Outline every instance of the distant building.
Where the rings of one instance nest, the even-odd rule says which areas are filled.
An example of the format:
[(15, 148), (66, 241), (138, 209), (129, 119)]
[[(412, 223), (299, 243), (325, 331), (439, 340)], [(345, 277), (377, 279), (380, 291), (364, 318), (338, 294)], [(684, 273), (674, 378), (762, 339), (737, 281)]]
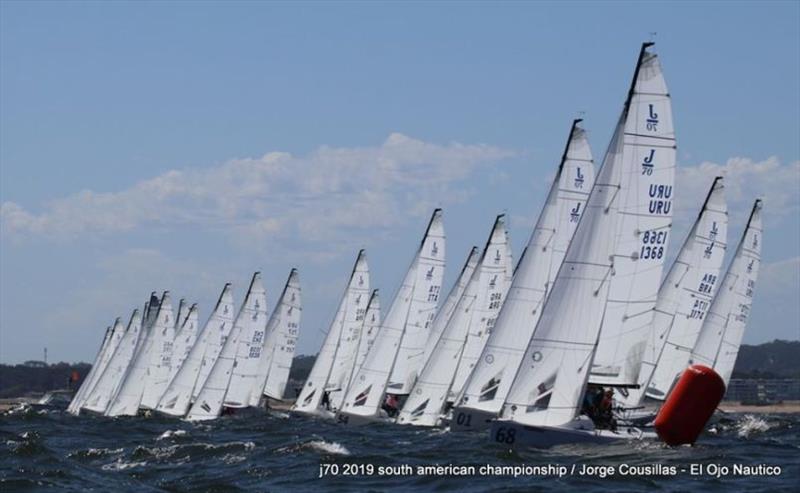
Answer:
[(796, 401), (800, 400), (800, 379), (772, 379), (768, 380), (756, 379), (731, 379), (725, 396), (725, 400), (730, 401), (738, 401), (744, 404), (749, 404), (770, 403), (784, 401)]
[(34, 368), (45, 368), (48, 366), (46, 362), (42, 361), (34, 360), (24, 361), (23, 366)]

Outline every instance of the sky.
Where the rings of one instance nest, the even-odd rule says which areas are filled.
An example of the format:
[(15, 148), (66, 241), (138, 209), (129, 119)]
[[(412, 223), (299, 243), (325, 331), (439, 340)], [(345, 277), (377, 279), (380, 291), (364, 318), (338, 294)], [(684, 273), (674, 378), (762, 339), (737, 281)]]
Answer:
[(416, 249), (432, 209), (443, 206), (447, 241), (446, 287), (453, 282), (471, 246), (483, 244), (496, 214), (507, 213), (516, 257), (526, 243), (559, 160), (572, 118), (583, 117), (597, 163), (601, 160), (625, 97), (641, 42), (654, 39), (671, 92), (678, 145), (675, 220), (670, 253), (674, 256), (715, 175), (725, 174), (730, 212), (730, 245), (738, 241), (754, 198), (764, 197), (765, 232), (762, 269), (745, 343), (800, 338), (800, 6), (797, 2), (591, 2), (471, 3), (47, 2), (2, 1), (0, 13), (0, 363), (40, 359), (46, 346), (50, 361), (92, 361), (106, 326), (143, 304), (153, 289), (199, 303), (201, 320), (207, 317), (225, 282), (232, 282), (239, 302), (254, 270), (262, 271), (270, 304), (275, 303), (291, 267), (300, 269), (304, 308), (297, 353), (315, 354), (331, 320), (359, 248), (366, 248), (373, 282), (387, 307)]

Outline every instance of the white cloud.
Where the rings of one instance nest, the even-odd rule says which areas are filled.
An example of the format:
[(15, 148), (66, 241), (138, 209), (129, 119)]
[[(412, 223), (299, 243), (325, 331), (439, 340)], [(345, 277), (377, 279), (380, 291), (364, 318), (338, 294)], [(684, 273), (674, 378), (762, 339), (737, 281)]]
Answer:
[(759, 343), (777, 338), (800, 338), (800, 304), (798, 304), (798, 289), (800, 289), (800, 256), (790, 258), (770, 263), (763, 263), (756, 286), (755, 296), (753, 306), (753, 313), (745, 335), (745, 342)]
[(213, 168), (172, 170), (118, 192), (84, 191), (47, 203), (39, 213), (29, 211), (14, 202), (2, 203), (0, 214), (4, 232), (19, 237), (29, 235), (57, 238), (70, 238), (86, 234), (104, 234), (154, 226), (177, 227), (189, 225), (195, 228), (223, 230), (240, 242), (273, 242), (294, 236), (303, 238), (304, 243), (342, 238), (344, 232), (388, 227), (410, 216), (426, 215), (435, 205), (465, 201), (470, 192), (456, 187), (482, 166), (494, 164), (513, 155), (511, 151), (486, 145), (432, 144), (394, 133), (378, 147), (342, 148), (322, 147), (306, 156), (293, 156), (287, 153), (271, 152), (258, 159), (235, 159)]
[(676, 181), (676, 196), (679, 201), (675, 216), (692, 220), (704, 199), (715, 176), (724, 176), (727, 201), (734, 221), (749, 213), (755, 199), (760, 197), (764, 198), (765, 217), (778, 219), (788, 215), (794, 216), (800, 212), (800, 160), (783, 165), (776, 156), (762, 161), (755, 161), (749, 158), (735, 157), (727, 160), (725, 164), (703, 162), (695, 166), (679, 166)]

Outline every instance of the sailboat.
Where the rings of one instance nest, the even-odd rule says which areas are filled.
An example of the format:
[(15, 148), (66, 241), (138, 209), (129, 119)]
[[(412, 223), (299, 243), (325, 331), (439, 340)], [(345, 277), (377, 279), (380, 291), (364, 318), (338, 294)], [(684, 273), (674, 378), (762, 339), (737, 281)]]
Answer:
[[(380, 412), (385, 395), (398, 393), (411, 383), (410, 379), (416, 375), (415, 365), (422, 360), (424, 353), (422, 347), (417, 347), (420, 340), (427, 337), (427, 332), (434, 317), (442, 282), (445, 252), (445, 240), (441, 209), (436, 209), (433, 213), (422, 241), (371, 347), (362, 365), (356, 373), (345, 395), (344, 402), (337, 415), (337, 419), (340, 423), (357, 425), (384, 419)], [(390, 377), (394, 374), (405, 376), (392, 382)], [(408, 334), (414, 340), (404, 343)], [(411, 348), (417, 348), (413, 354)], [(398, 366), (402, 357), (402, 366)]]
[(103, 415), (106, 410), (112, 397), (116, 392), (128, 369), (139, 341), (139, 336), (142, 326), (142, 318), (138, 309), (135, 309), (132, 314), (125, 333), (105, 370), (92, 391), (87, 397), (82, 409), (94, 414)]
[[(638, 388), (630, 389), (627, 394), (617, 398), (621, 405), (629, 409), (641, 408), (645, 403), (645, 396), (664, 401), (673, 382), (688, 364), (689, 354), (696, 340), (710, 304), (715, 294), (722, 264), (726, 249), (728, 218), (722, 177), (717, 177), (714, 181), (699, 214), (673, 264), (663, 281), (660, 289), (651, 331), (646, 345), (638, 378)], [(655, 417), (653, 411), (643, 410), (637, 418), (641, 421), (648, 421)]]
[(234, 321), (231, 331), (224, 344), (196, 398), (189, 410), (186, 418), (191, 421), (199, 421), (215, 419), (221, 414), (235, 366), (238, 362), (237, 357), (245, 352), (240, 350), (240, 346), (248, 348), (254, 339), (255, 332), (264, 326), (266, 319), (265, 307), (266, 303), (266, 294), (262, 284), (260, 272), (256, 272), (253, 276), (244, 301)]
[(176, 332), (172, 350), (173, 350), (170, 375), (168, 381), (171, 382), (183, 364), (196, 341), (199, 333), (198, 312), (197, 304), (192, 304), (183, 314), (179, 308), (179, 315), (178, 319), (182, 321), (179, 327), (176, 324)]
[[(491, 440), (505, 445), (544, 447), (565, 443), (598, 442), (645, 437), (644, 433), (636, 428), (599, 429), (591, 419), (581, 414), (581, 406), (604, 322), (609, 310), (617, 316), (616, 304), (626, 300), (609, 298), (622, 247), (626, 245), (631, 248), (624, 262), (632, 261), (642, 266), (620, 271), (624, 275), (646, 269), (650, 261), (658, 271), (665, 245), (651, 240), (651, 230), (640, 230), (631, 234), (624, 228), (632, 221), (625, 216), (635, 212), (638, 204), (647, 204), (642, 215), (666, 215), (671, 210), (671, 181), (674, 174), (674, 137), (669, 96), (657, 56), (648, 50), (653, 43), (644, 43), (641, 49), (627, 99), (602, 166), (588, 200), (586, 210), (571, 242), (531, 339), (498, 420), (492, 423)], [(630, 235), (637, 241), (631, 244)]]
[(761, 199), (755, 201), (743, 235), (720, 288), (709, 309), (696, 344), (691, 353), (690, 364), (702, 364), (713, 368), (722, 378), (727, 389), (749, 317), (761, 259), (762, 237)]
[(302, 310), (300, 282), (297, 269), (292, 269), (276, 306), (267, 323), (265, 343), (265, 350), (262, 354), (258, 369), (249, 400), (249, 407), (261, 407), (262, 399), (282, 400), (288, 379), (299, 333)]
[(541, 213), (524, 252), (520, 259), (505, 301), (499, 312), (497, 320), (473, 371), (465, 383), (449, 426), (454, 431), (476, 431), (486, 429), (500, 411), (519, 367), (529, 340), (542, 312), (542, 307), (552, 289), (552, 285), (576, 228), (585, 210), (587, 198), (594, 184), (595, 172), (591, 152), (585, 130), (580, 125), (583, 120), (577, 119), (572, 122), (564, 151)]
[(363, 364), (369, 351), (372, 346), (380, 328), (381, 323), (380, 304), (378, 289), (374, 289), (370, 297), (359, 334), (359, 342), (354, 366), (343, 395), (346, 395), (352, 383), (355, 376)]
[(397, 419), (397, 423), (421, 426), (436, 426), (446, 409), (448, 401), (452, 402), (453, 396), (459, 393), (465, 379), (491, 330), (510, 283), (513, 266), (504, 215), (500, 214), (495, 220), (477, 267), (473, 272), (427, 363), (422, 370)]
[(166, 327), (171, 326), (172, 314), (172, 308), (169, 299), (169, 294), (166, 290), (159, 301), (154, 292), (146, 309), (143, 325), (139, 335), (139, 342), (130, 365), (114, 395), (111, 399), (105, 412), (106, 416), (114, 417), (119, 416), (133, 416), (137, 415), (145, 389), (149, 383), (150, 366), (158, 363), (153, 360), (162, 357), (158, 348), (163, 348), (164, 334)]
[(205, 383), (207, 377), (232, 329), (234, 306), (231, 284), (226, 283), (212, 312), (198, 338), (162, 396), (156, 408), (159, 413), (176, 417), (182, 417), (186, 415), (190, 406)]
[(71, 414), (78, 415), (87, 394), (98, 372), (98, 368), (102, 359), (107, 351), (111, 334), (111, 326), (106, 328), (102, 342), (93, 362), (90, 370), (85, 377), (81, 385), (68, 406), (67, 411)]
[(370, 278), (365, 250), (360, 250), (358, 254), (346, 287), (341, 299), (335, 316), (307, 379), (291, 411), (308, 415), (332, 418), (334, 410), (341, 405), (345, 388), (349, 381), (356, 362), (361, 328), (368, 301)]
[(173, 347), (175, 336), (175, 323), (169, 291), (165, 291), (161, 301), (155, 323), (151, 330), (151, 354), (144, 387), (139, 407), (145, 410), (154, 410), (169, 383), (171, 371)]

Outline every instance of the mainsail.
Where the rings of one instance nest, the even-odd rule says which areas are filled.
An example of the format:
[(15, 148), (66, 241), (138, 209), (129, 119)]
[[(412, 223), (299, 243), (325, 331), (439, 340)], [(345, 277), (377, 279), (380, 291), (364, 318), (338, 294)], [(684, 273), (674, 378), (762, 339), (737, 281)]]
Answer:
[(664, 400), (674, 381), (687, 366), (691, 350), (694, 346), (704, 319), (716, 291), (727, 244), (728, 216), (722, 177), (717, 177), (714, 181), (705, 202), (676, 259), (664, 280), (660, 289), (650, 336), (646, 347), (638, 380), (639, 388), (630, 390), (628, 395), (623, 397), (625, 405), (633, 407), (641, 404), (645, 395), (660, 400)]
[(145, 386), (139, 407), (146, 409), (155, 409), (170, 380), (173, 346), (175, 335), (175, 325), (172, 306), (168, 290), (162, 297), (155, 323), (151, 329), (152, 341), (152, 353), (150, 357)]
[(751, 310), (753, 296), (761, 259), (762, 231), (762, 220), (761, 215), (762, 203), (760, 199), (756, 200), (743, 235), (720, 288), (710, 307), (696, 344), (691, 355), (690, 363), (699, 363), (714, 368), (728, 386), (730, 379)]
[(103, 340), (90, 369), (78, 390), (75, 394), (67, 409), (70, 414), (78, 415), (93, 380), (98, 372), (99, 363), (107, 349), (111, 332), (111, 328), (109, 325), (105, 331)]
[(139, 335), (142, 327), (142, 319), (138, 309), (134, 309), (123, 336), (105, 370), (86, 400), (82, 408), (98, 414), (103, 414), (108, 406), (111, 399), (119, 387), (129, 367), (137, 346), (140, 341)]
[[(482, 348), (481, 341), (485, 341), (485, 334), (490, 331), (509, 285), (513, 268), (504, 215), (496, 217), (477, 267), (473, 272), (427, 363), (423, 368), (398, 417), (398, 422), (427, 426), (436, 425), (448, 399), (450, 392), (459, 393), (463, 380), (459, 380), (459, 373), (471, 371), (469, 358), (465, 358), (465, 353), (478, 354)], [(475, 348), (469, 348), (470, 341)]]
[(465, 423), (466, 414), (470, 409), (492, 414), (499, 414), (523, 357), (524, 351), (542, 312), (542, 307), (550, 291), (571, 239), (585, 209), (587, 199), (595, 178), (594, 165), (586, 133), (579, 125), (581, 120), (573, 121), (557, 172), (538, 220), (517, 267), (505, 301), (492, 331), (473, 371), (465, 383), (462, 397), (458, 401), (462, 409), (461, 424)]
[[(348, 420), (347, 414), (370, 418), (377, 417), (389, 380), (398, 357), (400, 346), (405, 335), (411, 312), (421, 316), (420, 310), (428, 307), (428, 303), (437, 303), (443, 267), (444, 245), (444, 232), (441, 209), (436, 209), (432, 216), (423, 239), (372, 345), (363, 363), (356, 373), (347, 392), (341, 409), (343, 422)], [(423, 298), (423, 293), (418, 293), (415, 287), (424, 292), (425, 304), (418, 301)], [(420, 275), (426, 282), (417, 286)], [(420, 349), (419, 360), (424, 355)]]
[(479, 247), (473, 246), (470, 251), (458, 277), (441, 307), (438, 311), (431, 326), (430, 333), (425, 348), (423, 367), (429, 360), (432, 353), (452, 315), (480, 259), (481, 253)]
[(328, 408), (333, 404), (330, 392), (336, 392), (339, 396), (336, 400), (340, 403), (355, 360), (359, 341), (358, 335), (368, 301), (369, 285), (369, 270), (365, 251), (360, 250), (336, 313), (309, 375), (292, 410), (308, 414), (319, 414), (325, 393), (329, 393)]
[(265, 348), (259, 363), (259, 368), (250, 399), (249, 405), (254, 407), (258, 406), (262, 395), (276, 399), (282, 399), (288, 379), (299, 333), (300, 321), (302, 312), (301, 293), (298, 273), (296, 269), (292, 269), (283, 291), (273, 312), (267, 324)]
[(346, 388), (344, 393), (346, 394), (356, 374), (361, 367), (368, 353), (374, 342), (381, 324), (380, 309), (380, 303), (378, 289), (374, 289), (369, 300), (360, 332), (359, 337), (359, 343), (357, 351), (357, 355), (351, 377)]
[[(234, 306), (230, 283), (226, 283), (214, 308), (200, 335), (161, 398), (156, 410), (165, 414), (182, 417), (186, 414), (193, 399), (205, 383), (205, 378), (200, 375), (207, 376), (214, 364), (233, 326), (233, 316)], [(203, 373), (204, 368), (210, 369)]]
[(591, 370), (590, 382), (606, 385), (636, 386), (642, 359), (651, 329), (672, 222), (672, 205), (676, 151), (670, 97), (658, 58), (644, 50), (637, 72), (637, 80), (629, 103), (630, 107), (624, 128), (622, 159), (626, 160), (627, 169), (623, 175), (619, 201), (619, 221), (614, 259), (614, 276), (611, 280), (608, 302), (598, 345)]
[[(619, 207), (649, 201), (648, 188), (637, 186), (630, 178), (642, 172), (640, 156), (650, 150), (631, 144), (630, 138), (637, 142), (645, 135), (658, 132), (658, 124), (669, 119), (668, 101), (662, 97), (664, 84), (657, 58), (646, 49), (653, 43), (645, 43), (642, 47), (628, 97), (600, 171), (588, 200), (586, 211), (569, 246), (552, 288), (502, 410), (502, 418), (529, 425), (563, 426), (577, 415), (605, 314), (610, 285), (616, 268), (618, 245), (618, 227), (623, 218)], [(651, 259), (650, 253), (639, 257), (643, 262)], [(638, 194), (638, 199), (630, 195), (627, 186)], [(663, 202), (659, 208), (662, 213), (665, 207)], [(655, 125), (647, 121), (656, 119)]]

